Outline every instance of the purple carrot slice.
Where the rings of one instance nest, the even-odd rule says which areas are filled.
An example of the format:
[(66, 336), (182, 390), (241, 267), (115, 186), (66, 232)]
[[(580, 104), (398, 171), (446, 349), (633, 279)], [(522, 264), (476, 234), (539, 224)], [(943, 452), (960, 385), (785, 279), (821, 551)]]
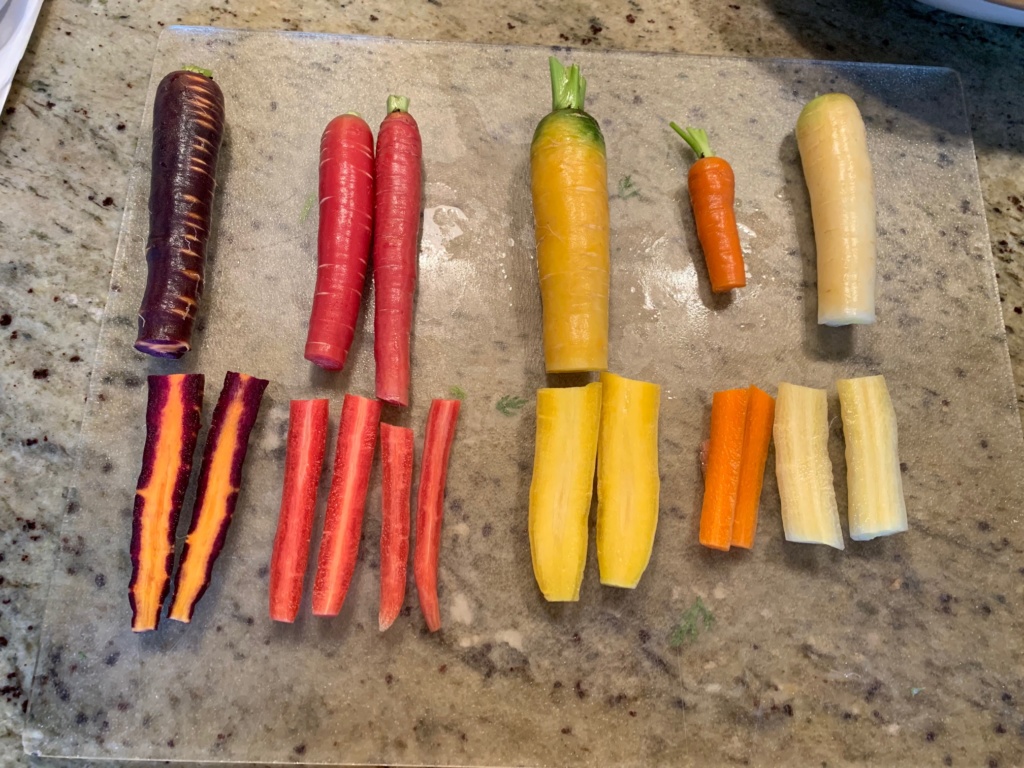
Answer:
[(169, 618), (186, 623), (190, 622), (196, 605), (209, 585), (213, 566), (222, 548), (237, 500), (250, 433), (255, 422), (268, 381), (242, 373), (228, 372), (215, 409), (207, 437), (190, 528), (176, 575), (174, 597), (169, 613)]
[(173, 561), (175, 530), (186, 490), (190, 479), (194, 451), (200, 426), (205, 377), (201, 374), (173, 374), (148, 376), (149, 393), (146, 417), (147, 435), (135, 498), (131, 544), (132, 573), (129, 588), (133, 632), (143, 632), (157, 629), (162, 606), (168, 592)]
[(149, 355), (165, 358), (179, 358), (190, 349), (192, 331), (203, 286), (206, 249), (210, 233), (218, 155), (224, 131), (225, 111), (223, 93), (207, 71), (187, 69), (169, 73), (158, 86), (154, 104), (151, 185), (149, 205), (150, 228), (146, 251), (148, 278), (138, 317), (139, 332), (134, 348)]

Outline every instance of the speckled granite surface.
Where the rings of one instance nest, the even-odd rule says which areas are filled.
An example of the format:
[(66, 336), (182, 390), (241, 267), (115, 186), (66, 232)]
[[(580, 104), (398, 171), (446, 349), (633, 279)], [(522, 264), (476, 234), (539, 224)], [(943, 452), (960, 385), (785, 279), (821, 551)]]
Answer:
[[(572, 4), (566, 9), (512, 1), (494, 13), (443, 0), (412, 4), (283, 2), (257, 8), (176, 3), (48, 2), (0, 123), (0, 331), (0, 432), (2, 439), (0, 505), (3, 562), (0, 566), (0, 656), (4, 661), (0, 724), (6, 728), (0, 760), (14, 764), (22, 760), (19, 734), (49, 569), (57, 542), (54, 529), (61, 517), (91, 356), (109, 280), (109, 268), (156, 37), (162, 25), (179, 21), (268, 29), (293, 28), (413, 37), (769, 56), (815, 57), (939, 64), (955, 67), (962, 74), (969, 106), (1016, 380), (1022, 381), (1018, 328), (1023, 300), (1018, 260), (1024, 235), (1024, 207), (1019, 196), (1024, 169), (1024, 106), (1012, 97), (1024, 74), (1024, 34), (955, 18), (911, 3), (844, 4), (799, 2)], [(928, 723), (881, 723), (878, 728), (898, 726), (908, 745), (921, 744), (923, 762), (962, 765), (1013, 765), (1021, 763), (1021, 685), (1002, 690), (983, 668), (976, 673), (985, 693), (969, 703), (990, 716), (990, 726), (955, 741)], [(984, 642), (1007, 664), (1019, 650), (1019, 634), (993, 639), (981, 630), (992, 613), (1020, 611), (1020, 585), (981, 602), (967, 601), (954, 582), (945, 592), (931, 584), (920, 593), (921, 609), (963, 615), (965, 651)], [(978, 558), (1003, 546), (1006, 520), (985, 521)], [(849, 719), (873, 717), (873, 713), (827, 712), (819, 735), (826, 741)], [(949, 569), (941, 562), (927, 563), (920, 577), (937, 577)], [(727, 600), (716, 588), (707, 600)], [(869, 683), (864, 696), (880, 698)]]

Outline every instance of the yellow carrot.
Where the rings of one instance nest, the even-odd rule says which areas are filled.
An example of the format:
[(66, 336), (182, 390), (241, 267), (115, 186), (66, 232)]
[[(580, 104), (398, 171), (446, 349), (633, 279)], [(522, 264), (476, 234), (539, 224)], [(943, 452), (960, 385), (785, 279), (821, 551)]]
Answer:
[(658, 463), (658, 419), (660, 387), (655, 384), (629, 379), (605, 372), (601, 377), (603, 387), (598, 459), (597, 551), (601, 582), (607, 585), (634, 589), (650, 561), (658, 519), (660, 481)]
[(543, 316), (543, 339), (547, 372), (604, 371), (608, 361), (609, 221), (605, 144), (597, 121), (584, 110), (586, 83), (576, 64), (567, 70), (553, 56), (550, 60), (553, 109), (537, 126), (531, 146), (531, 181)]
[(530, 491), (529, 534), (534, 574), (541, 592), (548, 601), (578, 601), (586, 561), (589, 531), (588, 524), (592, 496), (601, 412), (602, 384), (594, 382), (583, 387), (540, 389), (537, 394), (537, 419), (534, 467)]

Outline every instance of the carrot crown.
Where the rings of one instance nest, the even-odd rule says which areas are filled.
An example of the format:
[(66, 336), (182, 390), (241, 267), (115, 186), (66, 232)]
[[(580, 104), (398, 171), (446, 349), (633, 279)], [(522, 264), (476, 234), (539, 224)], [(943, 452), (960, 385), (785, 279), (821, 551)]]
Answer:
[(409, 109), (410, 99), (407, 97), (395, 95), (390, 95), (387, 100), (387, 106), (386, 110), (389, 115), (396, 112), (408, 112)]
[(670, 122), (670, 127), (682, 137), (700, 159), (715, 156), (711, 149), (706, 131), (700, 129), (690, 128), (682, 129), (679, 125), (674, 122)]
[(213, 79), (213, 75), (212, 70), (193, 65), (188, 65), (181, 68), (184, 71), (186, 71), (199, 74), (211, 79)]
[(554, 57), (549, 57), (552, 93), (552, 111), (567, 109), (584, 110), (584, 103), (586, 91), (586, 79), (581, 75), (578, 64), (573, 64), (568, 70)]

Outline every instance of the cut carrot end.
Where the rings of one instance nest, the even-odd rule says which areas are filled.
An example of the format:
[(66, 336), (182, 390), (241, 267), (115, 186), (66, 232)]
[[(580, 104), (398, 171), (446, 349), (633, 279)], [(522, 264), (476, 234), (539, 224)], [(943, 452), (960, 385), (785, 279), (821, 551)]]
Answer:
[(759, 504), (768, 452), (771, 441), (774, 419), (775, 399), (755, 386), (748, 388), (748, 404), (745, 424), (739, 483), (732, 533), (732, 545), (747, 549), (752, 548), (758, 520)]
[(740, 477), (744, 432), (749, 395), (747, 389), (734, 389), (714, 393), (711, 416), (710, 441), (700, 524), (699, 541), (703, 546), (724, 551), (730, 548)]

